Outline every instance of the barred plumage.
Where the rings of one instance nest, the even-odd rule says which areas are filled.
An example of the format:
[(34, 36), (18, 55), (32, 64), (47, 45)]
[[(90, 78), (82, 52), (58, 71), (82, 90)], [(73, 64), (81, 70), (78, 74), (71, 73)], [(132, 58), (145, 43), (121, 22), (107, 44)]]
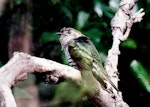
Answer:
[(66, 46), (65, 51), (66, 58), (70, 66), (76, 68), (74, 69), (78, 69), (77, 65), (76, 64), (73, 59), (72, 59), (68, 50), (68, 46), (67, 48)]

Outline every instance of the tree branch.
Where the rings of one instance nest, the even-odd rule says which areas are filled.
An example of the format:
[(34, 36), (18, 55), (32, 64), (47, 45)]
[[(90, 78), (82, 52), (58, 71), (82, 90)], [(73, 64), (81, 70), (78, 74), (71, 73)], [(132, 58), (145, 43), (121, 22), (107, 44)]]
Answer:
[[(60, 63), (55, 62), (51, 60), (43, 59), (45, 58), (40, 58), (28, 55), (28, 54), (23, 53), (15, 52), (15, 54), (13, 58), (5, 65), (0, 69), (0, 74), (4, 76), (5, 77), (0, 78), (0, 83), (3, 84), (5, 83), (8, 87), (10, 87), (20, 80), (25, 80), (28, 73), (40, 72), (38, 73), (49, 72), (54, 74), (51, 74), (58, 78), (62, 77), (66, 79), (70, 79), (77, 82), (81, 81), (81, 76), (80, 71), (77, 70), (69, 66), (60, 64)], [(14, 71), (16, 72), (13, 72)]]
[[(79, 84), (81, 80), (81, 76), (80, 71), (77, 70), (71, 67), (64, 65), (58, 63), (50, 60), (47, 60), (43, 58), (39, 58), (32, 56), (29, 55), (24, 53), (15, 53), (15, 54), (12, 59), (10, 59), (8, 63), (1, 68), (0, 69), (0, 76), (1, 74), (0, 83), (0, 98), (4, 99), (2, 103), (1, 101), (1, 104), (5, 104), (6, 107), (16, 107), (16, 105), (12, 96), (11, 89), (10, 91), (11, 86), (15, 85), (15, 83), (19, 81), (24, 80), (27, 78), (27, 74), (29, 73), (40, 72), (38, 73), (46, 72), (50, 72), (53, 77), (57, 78), (58, 81), (59, 79), (60, 78), (69, 79), (73, 81), (77, 84)], [(52, 77), (51, 79), (53, 79)]]
[(134, 7), (137, 0), (121, 0), (120, 5), (118, 11), (115, 15), (111, 22), (112, 32), (113, 38), (113, 42), (112, 47), (108, 52), (108, 54), (105, 65), (105, 68), (113, 81), (116, 85), (117, 87), (118, 81), (118, 68), (117, 70), (118, 62), (118, 57), (120, 54), (119, 46), (121, 42), (121, 41), (125, 41), (128, 37), (132, 27), (133, 23), (139, 22), (141, 21), (144, 14), (145, 14), (141, 8), (138, 12), (134, 13), (133, 12), (133, 7)]
[[(43, 72), (47, 73), (49, 72), (52, 77), (55, 77), (55, 80), (59, 80), (61, 78), (68, 79), (72, 81), (73, 81), (74, 84), (79, 85), (80, 85), (82, 79), (81, 76), (80, 71), (77, 70), (69, 66), (60, 64), (56, 62), (42, 58), (40, 58), (28, 55), (28, 54), (16, 52), (13, 57), (9, 60), (7, 64), (0, 68), (0, 76), (1, 74), (0, 82), (0, 91), (1, 105), (6, 105), (1, 107), (16, 107), (16, 104), (11, 91), (11, 86), (15, 85), (16, 82), (27, 79), (27, 74), (36, 72), (43, 73)], [(95, 87), (97, 91), (94, 95), (88, 95), (87, 97), (98, 106), (112, 107), (116, 107), (116, 101), (114, 97), (114, 93), (109, 93), (103, 90), (98, 82), (99, 81), (95, 81), (95, 84), (99, 84)], [(126, 105), (125, 104), (122, 100), (121, 104), (122, 103), (121, 105)], [(54, 78), (49, 78), (52, 79)], [(117, 97), (119, 97), (118, 95)], [(127, 106), (123, 106), (125, 107)]]
[[(115, 84), (117, 87), (118, 85), (118, 80), (119, 82), (118, 73), (119, 75), (117, 67), (118, 65), (118, 57), (120, 54), (119, 46), (121, 42), (121, 41), (125, 41), (128, 37), (132, 27), (133, 23), (140, 22), (145, 13), (144, 14), (143, 9), (141, 9), (137, 12), (135, 12), (134, 13), (133, 8), (138, 0), (121, 0), (119, 8), (117, 12), (111, 22), (112, 33), (113, 37), (113, 41), (112, 48), (108, 51), (108, 55), (105, 64), (105, 68), (108, 73), (109, 74), (111, 79)], [(120, 92), (120, 97), (116, 97), (116, 102), (119, 102), (122, 100), (122, 97)], [(117, 107), (121, 104), (118, 103), (117, 106)]]

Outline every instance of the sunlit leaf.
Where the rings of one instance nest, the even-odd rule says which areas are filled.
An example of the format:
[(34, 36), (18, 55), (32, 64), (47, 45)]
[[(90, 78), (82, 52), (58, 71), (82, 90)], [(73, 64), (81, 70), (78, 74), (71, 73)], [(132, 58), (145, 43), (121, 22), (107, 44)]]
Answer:
[[(109, 19), (113, 18), (114, 14), (116, 11), (116, 9), (108, 6), (103, 3), (102, 1), (98, 0), (94, 0), (94, 10), (100, 18), (101, 16), (102, 18), (103, 14), (109, 18), (111, 18)], [(112, 12), (113, 12), (113, 13), (112, 14)]]
[(121, 0), (109, 0), (109, 6), (115, 9), (118, 9), (120, 1)]
[(121, 46), (124, 47), (130, 48), (133, 49), (137, 49), (137, 43), (132, 39), (127, 39), (126, 41), (122, 42)]
[(103, 13), (102, 9), (102, 5), (99, 0), (94, 0), (94, 10), (100, 18), (101, 16), (102, 18)]
[(149, 92), (150, 92), (150, 76), (147, 71), (141, 63), (142, 62), (136, 61), (138, 60), (133, 60), (130, 65), (130, 66), (132, 72), (139, 82), (143, 87), (145, 89)]
[(77, 16), (76, 28), (77, 27), (79, 29), (83, 28), (87, 22), (89, 18), (89, 13), (88, 13), (84, 11), (80, 11)]

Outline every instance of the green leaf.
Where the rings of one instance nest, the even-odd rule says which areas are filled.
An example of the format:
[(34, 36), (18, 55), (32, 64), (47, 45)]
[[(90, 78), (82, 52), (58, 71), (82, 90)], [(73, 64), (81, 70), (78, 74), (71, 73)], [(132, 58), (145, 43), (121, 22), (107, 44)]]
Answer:
[(100, 18), (101, 16), (102, 18), (103, 13), (102, 8), (103, 5), (102, 4), (99, 0), (94, 0), (94, 10)]
[(147, 71), (141, 63), (142, 62), (136, 61), (138, 60), (133, 60), (130, 65), (130, 66), (132, 72), (139, 82), (143, 87), (145, 89), (149, 92), (150, 92), (150, 76)]
[(109, 2), (109, 6), (112, 8), (117, 10), (119, 7), (120, 0), (110, 0)]
[(39, 40), (41, 43), (45, 43), (51, 41), (59, 41), (59, 36), (55, 34), (57, 32), (43, 32)]
[(137, 43), (132, 39), (127, 39), (126, 41), (122, 42), (121, 46), (124, 47), (130, 48), (133, 49), (137, 49)]
[(68, 8), (64, 7), (61, 7), (61, 11), (64, 13), (67, 18), (68, 16), (68, 18), (71, 22), (73, 19), (72, 13), (71, 12)]
[(88, 21), (89, 17), (89, 13), (88, 13), (84, 11), (80, 11), (77, 16), (77, 19), (76, 26), (78, 29), (82, 29)]
[(87, 31), (85, 32), (82, 32), (89, 37), (90, 37), (93, 42), (95, 43), (99, 43), (102, 36), (103, 35), (105, 34), (97, 28), (92, 28)]
[(116, 9), (110, 7), (104, 4), (102, 1), (98, 0), (94, 0), (94, 10), (100, 18), (101, 16), (102, 18), (103, 14), (109, 18), (112, 19), (114, 16), (115, 11), (116, 13)]

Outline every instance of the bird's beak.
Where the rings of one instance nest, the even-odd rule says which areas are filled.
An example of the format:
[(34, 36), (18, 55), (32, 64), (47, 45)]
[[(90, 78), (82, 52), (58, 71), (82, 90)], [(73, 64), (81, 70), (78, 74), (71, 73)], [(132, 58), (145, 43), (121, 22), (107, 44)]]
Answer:
[(55, 34), (59, 36), (63, 33), (60, 32), (55, 33)]

